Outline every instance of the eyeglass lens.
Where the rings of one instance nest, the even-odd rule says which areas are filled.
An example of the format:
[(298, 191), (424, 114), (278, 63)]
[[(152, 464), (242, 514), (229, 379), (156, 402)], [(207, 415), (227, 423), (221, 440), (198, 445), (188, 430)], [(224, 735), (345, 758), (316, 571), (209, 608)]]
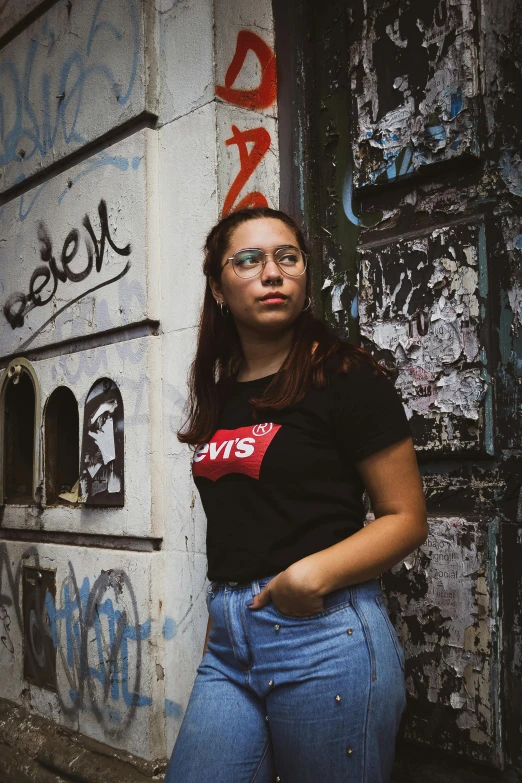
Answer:
[[(262, 249), (250, 248), (236, 252), (232, 258), (232, 264), (235, 272), (241, 277), (252, 277), (259, 273), (264, 265), (266, 256)], [(305, 269), (305, 262), (303, 254), (298, 248), (290, 247), (278, 248), (273, 255), (275, 261), (279, 267), (283, 269), (286, 274), (297, 276), (302, 274)]]

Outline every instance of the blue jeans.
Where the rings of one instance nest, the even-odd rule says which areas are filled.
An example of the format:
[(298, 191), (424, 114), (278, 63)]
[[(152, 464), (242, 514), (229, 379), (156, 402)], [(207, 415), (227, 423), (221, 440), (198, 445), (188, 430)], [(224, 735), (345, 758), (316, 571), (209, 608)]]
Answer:
[(386, 610), (383, 594), (376, 579), (324, 595), (324, 610), (304, 617), (285, 616), (271, 602), (260, 610), (250, 610), (245, 604), (274, 577), (267, 577), (247, 583), (210, 583), (206, 601), (212, 624), (207, 650), (198, 669), (196, 679), (165, 778), (165, 783), (298, 783), (383, 783), (389, 780), (394, 755), (395, 739), (405, 704), (404, 655)]

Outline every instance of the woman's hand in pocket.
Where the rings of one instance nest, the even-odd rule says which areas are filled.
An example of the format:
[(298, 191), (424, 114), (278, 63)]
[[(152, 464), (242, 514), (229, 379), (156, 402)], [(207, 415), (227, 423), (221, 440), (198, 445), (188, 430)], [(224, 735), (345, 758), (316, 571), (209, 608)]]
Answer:
[(309, 615), (323, 611), (324, 605), (322, 597), (312, 592), (308, 582), (295, 566), (290, 567), (273, 578), (254, 599), (249, 608), (253, 610), (261, 608), (272, 601), (277, 610), (283, 614), (297, 617)]

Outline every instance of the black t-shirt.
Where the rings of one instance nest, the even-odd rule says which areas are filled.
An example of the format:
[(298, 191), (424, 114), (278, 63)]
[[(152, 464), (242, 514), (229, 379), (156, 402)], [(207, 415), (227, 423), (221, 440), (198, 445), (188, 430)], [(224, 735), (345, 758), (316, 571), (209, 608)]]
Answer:
[(261, 395), (273, 376), (247, 382), (235, 382), (224, 406), (217, 430), (210, 442), (199, 447), (194, 454), (192, 470), (207, 519), (208, 580), (247, 581), (278, 573), (302, 558), (336, 544), (361, 528), (364, 520), (363, 486), (355, 465), (357, 461), (411, 434), (400, 398), (391, 381), (365, 364), (346, 373), (329, 374), (327, 388), (312, 388), (299, 403), (287, 410), (271, 414), (268, 419), (254, 420), (250, 399)]

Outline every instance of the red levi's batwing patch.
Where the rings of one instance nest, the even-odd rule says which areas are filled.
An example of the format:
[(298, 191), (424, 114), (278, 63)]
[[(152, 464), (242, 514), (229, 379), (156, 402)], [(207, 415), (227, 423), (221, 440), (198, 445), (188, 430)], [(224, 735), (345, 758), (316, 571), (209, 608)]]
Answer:
[(204, 477), (214, 481), (229, 473), (242, 473), (259, 480), (261, 465), (265, 454), (271, 442), (282, 425), (270, 423), (251, 425), (233, 430), (218, 430), (209, 442), (197, 448), (194, 454), (192, 465), (193, 477)]

